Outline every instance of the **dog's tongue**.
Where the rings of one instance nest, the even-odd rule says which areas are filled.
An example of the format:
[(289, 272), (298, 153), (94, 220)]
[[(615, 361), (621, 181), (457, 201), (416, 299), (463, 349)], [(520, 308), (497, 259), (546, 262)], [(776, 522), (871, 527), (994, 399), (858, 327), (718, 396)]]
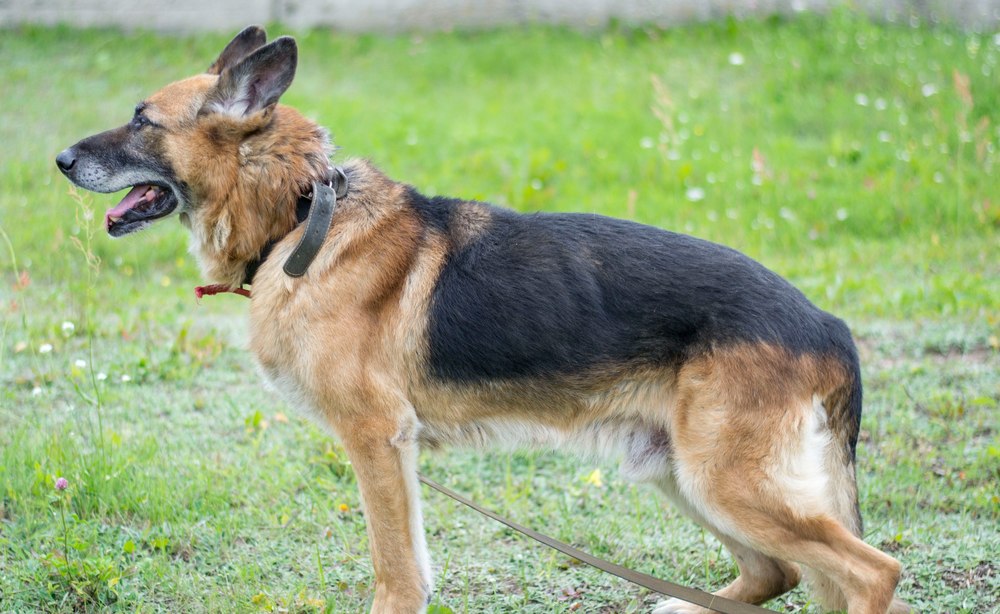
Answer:
[(119, 203), (118, 205), (106, 211), (105, 218), (105, 228), (109, 229), (113, 219), (116, 221), (122, 217), (128, 210), (136, 206), (139, 202), (143, 201), (146, 193), (152, 186), (145, 184), (140, 184), (133, 187)]

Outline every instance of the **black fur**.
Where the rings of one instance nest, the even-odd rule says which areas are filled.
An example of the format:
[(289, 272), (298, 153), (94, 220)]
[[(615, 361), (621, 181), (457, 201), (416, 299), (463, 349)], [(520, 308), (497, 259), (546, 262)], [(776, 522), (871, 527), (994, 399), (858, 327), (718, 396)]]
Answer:
[[(794, 286), (753, 260), (729, 248), (692, 237), (618, 219), (586, 214), (522, 214), (491, 206), (492, 222), (478, 238), (450, 253), (436, 286), (429, 316), (430, 370), (438, 378), (465, 382), (585, 373), (589, 368), (619, 365), (673, 365), (713, 346), (745, 342), (769, 342), (799, 353), (833, 354), (856, 362), (849, 331), (841, 321), (813, 306)], [(458, 200), (428, 199), (412, 191), (411, 202), (429, 226), (450, 233), (453, 208), (462, 206)]]

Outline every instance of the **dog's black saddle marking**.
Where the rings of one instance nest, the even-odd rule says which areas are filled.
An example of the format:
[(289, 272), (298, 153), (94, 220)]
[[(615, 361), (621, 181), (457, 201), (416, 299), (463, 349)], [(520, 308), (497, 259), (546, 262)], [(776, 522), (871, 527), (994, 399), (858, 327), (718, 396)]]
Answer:
[[(848, 329), (841, 321), (815, 307), (794, 286), (752, 259), (724, 246), (628, 221), (587, 214), (522, 214), (491, 206), (488, 221), (477, 237), (454, 244), (435, 286), (428, 315), (429, 371), (439, 379), (469, 382), (583, 374), (594, 368), (676, 365), (711, 348), (739, 343), (772, 343), (796, 353), (834, 354), (849, 364), (857, 361)], [(451, 237), (459, 201), (424, 197), (411, 191), (410, 202), (430, 227)]]

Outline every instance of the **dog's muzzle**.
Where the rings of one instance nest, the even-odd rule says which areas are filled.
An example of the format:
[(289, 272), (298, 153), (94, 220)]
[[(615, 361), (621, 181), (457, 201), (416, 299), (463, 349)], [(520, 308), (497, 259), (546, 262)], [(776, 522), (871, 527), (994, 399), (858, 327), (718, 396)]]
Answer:
[(169, 183), (153, 174), (130, 172), (112, 174), (84, 150), (82, 156), (77, 144), (60, 152), (56, 158), (57, 167), (74, 184), (85, 189), (101, 193), (110, 193), (132, 187), (117, 205), (105, 212), (105, 228), (112, 237), (120, 237), (144, 228), (154, 221), (170, 214), (178, 207), (179, 200), (173, 188)]

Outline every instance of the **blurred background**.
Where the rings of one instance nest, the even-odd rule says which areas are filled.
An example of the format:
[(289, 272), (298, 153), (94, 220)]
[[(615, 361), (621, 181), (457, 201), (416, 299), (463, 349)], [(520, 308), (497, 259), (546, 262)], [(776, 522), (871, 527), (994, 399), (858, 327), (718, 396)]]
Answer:
[[(371, 578), (363, 521), (349, 463), (334, 441), (262, 388), (246, 349), (245, 299), (230, 295), (195, 301), (191, 290), (202, 283), (181, 226), (171, 219), (120, 241), (103, 233), (102, 214), (121, 197), (74, 192), (54, 166), (55, 154), (85, 136), (129, 121), (134, 104), (164, 84), (206, 69), (233, 34), (249, 23), (268, 23), (269, 35), (294, 34), (301, 50), (297, 78), (282, 100), (330, 129), (339, 148), (333, 161), (362, 156), (425, 193), (485, 200), (522, 211), (586, 211), (627, 218), (733, 246), (787, 277), (814, 302), (848, 320), (863, 355), (866, 398), (858, 465), (867, 540), (903, 561), (902, 597), (924, 612), (988, 612), (999, 607), (1000, 492), (1000, 173), (1000, 1), (925, 1), (460, 1), (39, 2), (13, 0), (0, 3), (0, 611), (362, 611), (371, 599)], [(733, 579), (736, 567), (718, 544), (645, 488), (621, 481), (612, 460), (585, 462), (559, 454), (450, 452), (422, 456), (422, 470), (504, 513), (620, 563), (679, 582), (714, 590)], [(581, 568), (429, 494), (426, 515), (438, 586), (432, 612), (647, 612), (657, 596)], [(818, 612), (801, 588), (768, 606), (784, 612)]]
[[(824, 13), (846, 4), (837, 0), (371, 0), (227, 0), (210, 3), (180, 0), (166, 4), (152, 0), (139, 0), (125, 4), (111, 0), (9, 0), (0, 7), (0, 23), (74, 24), (78, 26), (113, 26), (171, 31), (212, 31), (238, 29), (247, 23), (280, 22), (294, 28), (329, 27), (348, 32), (398, 32), (481, 28), (533, 24), (563, 25), (577, 27), (602, 27), (613, 21), (664, 27), (731, 17), (744, 18), (814, 11)], [(892, 22), (915, 19), (930, 23), (950, 23), (988, 32), (1000, 21), (1000, 4), (995, 0), (856, 0), (849, 5), (872, 17)]]

